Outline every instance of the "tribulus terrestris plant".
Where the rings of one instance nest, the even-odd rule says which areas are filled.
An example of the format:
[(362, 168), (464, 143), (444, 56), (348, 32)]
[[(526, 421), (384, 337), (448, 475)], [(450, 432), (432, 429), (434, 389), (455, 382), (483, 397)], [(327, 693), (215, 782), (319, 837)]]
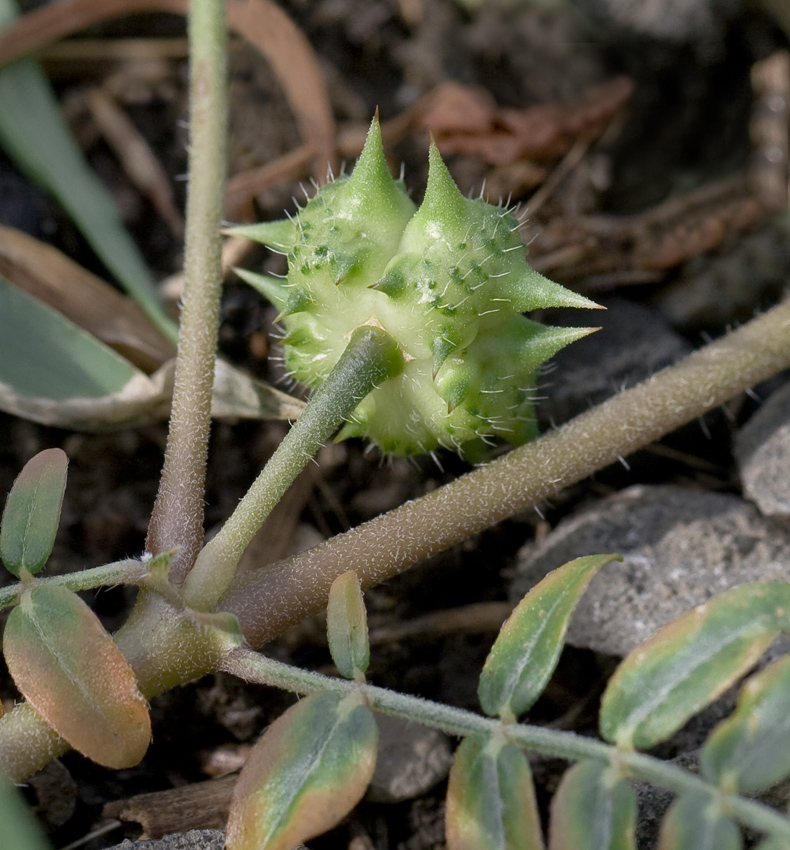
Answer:
[[(739, 822), (764, 832), (763, 850), (790, 846), (790, 820), (746, 795), (764, 790), (790, 774), (787, 717), (790, 669), (785, 657), (746, 681), (735, 713), (716, 728), (704, 745), (699, 777), (639, 752), (663, 741), (750, 669), (777, 635), (790, 630), (790, 583), (760, 582), (727, 592), (667, 627), (624, 660), (609, 682), (600, 709), (600, 741), (518, 722), (542, 693), (556, 665), (573, 609), (595, 573), (618, 556), (596, 553), (559, 567), (529, 592), (504, 626), (480, 674), (480, 715), (377, 688), (365, 680), (369, 651), (361, 590), (582, 478), (790, 364), (790, 306), (785, 304), (555, 431), (533, 440), (532, 392), (540, 364), (587, 329), (550, 329), (522, 316), (525, 310), (552, 305), (593, 305), (530, 270), (510, 212), (461, 196), (433, 147), (428, 191), (418, 210), (385, 167), (375, 122), (356, 172), (325, 187), (293, 219), (241, 230), (289, 256), (286, 280), (244, 274), (280, 309), (288, 369), (315, 390), (304, 412), (219, 533), (203, 546), (203, 486), (221, 274), (219, 256), (225, 132), (224, 6), (219, 0), (194, 0), (190, 23), (192, 78), (190, 173), (184, 297), (174, 398), (165, 463), (144, 556), (50, 579), (38, 577), (52, 549), (66, 479), (67, 457), (57, 448), (40, 453), (25, 466), (6, 501), (0, 533), (0, 558), (20, 582), (0, 591), (0, 605), (12, 607), (3, 639), (4, 658), (25, 702), (0, 719), (0, 764), (9, 779), (19, 782), (70, 746), (107, 767), (127, 767), (142, 759), (152, 735), (146, 699), (205, 673), (221, 670), (309, 695), (272, 724), (255, 747), (238, 782), (227, 832), (227, 848), (290, 848), (336, 824), (362, 797), (376, 761), (376, 711), (405, 717), (463, 737), (451, 772), (446, 806), (449, 848), (542, 848), (543, 838), (525, 750), (551, 754), (573, 761), (553, 800), (549, 828), (550, 848), (633, 848), (637, 806), (630, 779), (646, 780), (678, 794), (663, 823), (662, 848), (740, 847)], [(492, 437), (524, 444), (425, 497), (302, 554), (239, 578), (233, 574), (247, 544), (304, 464), (339, 428), (341, 436), (366, 436), (387, 452), (413, 454), (445, 446), (476, 457)], [(339, 680), (288, 667), (254, 651), (289, 625), (328, 604), (328, 637)], [(138, 601), (127, 623), (112, 638), (75, 591), (119, 582), (138, 586)]]

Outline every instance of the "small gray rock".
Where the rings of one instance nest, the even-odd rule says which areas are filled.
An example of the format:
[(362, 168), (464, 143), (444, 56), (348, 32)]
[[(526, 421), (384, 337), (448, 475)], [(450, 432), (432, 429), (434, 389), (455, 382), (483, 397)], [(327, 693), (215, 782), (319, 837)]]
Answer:
[(584, 5), (603, 11), (612, 23), (658, 40), (673, 42), (702, 41), (710, 38), (712, 33), (719, 35), (727, 18), (735, 14), (741, 6), (740, 0), (588, 0)]
[(178, 833), (154, 840), (126, 840), (108, 850), (224, 850), (224, 831), (218, 830), (192, 830), (185, 833)]
[(447, 775), (453, 758), (448, 738), (437, 730), (401, 719), (384, 715), (377, 715), (379, 730), (379, 747), (375, 771), (365, 798), (372, 802), (385, 803), (397, 803), (417, 797), (427, 792)]
[[(653, 786), (646, 782), (635, 782), (635, 786), (639, 814), (636, 833), (636, 845), (639, 850), (654, 850), (658, 845), (661, 823), (669, 807), (676, 798), (675, 794), (664, 789)], [(698, 766), (697, 753), (680, 756), (672, 761), (674, 766), (683, 768), (694, 773), (698, 773)]]
[(745, 493), (758, 507), (765, 516), (790, 518), (790, 382), (772, 394), (739, 432), (736, 438), (734, 448), (742, 479)]
[[(590, 315), (585, 321), (601, 327), (600, 331), (560, 351), (552, 360), (553, 370), (544, 380), (550, 390), (537, 409), (541, 420), (559, 424), (599, 403), (627, 387), (633, 386), (666, 366), (676, 362), (691, 351), (691, 346), (675, 332), (657, 311), (622, 299), (612, 298), (599, 302), (608, 309)], [(576, 312), (568, 322), (579, 324), (579, 317)], [(567, 320), (563, 314), (561, 324)]]
[(786, 579), (790, 571), (790, 534), (787, 529), (761, 516), (755, 507), (734, 495), (694, 491), (674, 486), (634, 486), (562, 522), (540, 546), (529, 545), (521, 551), (511, 594), (515, 602), (550, 571), (579, 556), (617, 551), (625, 557), (623, 563), (610, 563), (595, 577), (573, 616), (568, 634), (568, 643), (623, 657), (663, 626), (732, 586), (758, 580)]

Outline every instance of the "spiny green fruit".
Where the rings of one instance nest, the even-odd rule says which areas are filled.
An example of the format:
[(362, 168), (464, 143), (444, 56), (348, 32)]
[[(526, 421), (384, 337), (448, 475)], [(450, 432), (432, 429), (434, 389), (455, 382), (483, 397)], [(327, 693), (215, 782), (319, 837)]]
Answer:
[(407, 362), (401, 375), (385, 382), (362, 401), (339, 437), (362, 436), (374, 441), (385, 453), (410, 456), (446, 446), (466, 455), (499, 437), (518, 445), (536, 436), (533, 408), (539, 366), (567, 344), (591, 332), (589, 328), (550, 328), (522, 316), (523, 311), (560, 306), (595, 308), (595, 303), (545, 278), (528, 266), (516, 219), (510, 211), (461, 195), (434, 144), (430, 148), (428, 186), (419, 210), (386, 166), (378, 121), (374, 121), (354, 172), (322, 188), (294, 217), (232, 230), (288, 256), (288, 277), (281, 279), (240, 271), (241, 276), (278, 306), (286, 332), (283, 339), (286, 366), (295, 378), (313, 388), (320, 384), (338, 360), (354, 328), (367, 323), (382, 327), (400, 344)]

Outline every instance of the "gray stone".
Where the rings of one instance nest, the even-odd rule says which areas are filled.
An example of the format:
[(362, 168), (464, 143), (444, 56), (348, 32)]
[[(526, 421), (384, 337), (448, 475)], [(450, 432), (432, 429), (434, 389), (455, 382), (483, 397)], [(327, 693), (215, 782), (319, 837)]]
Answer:
[(369, 801), (383, 803), (397, 803), (420, 796), (446, 777), (452, 762), (452, 753), (448, 738), (437, 730), (386, 715), (377, 715), (379, 730), (379, 746), (375, 772), (366, 796)]
[(192, 830), (185, 833), (178, 833), (154, 840), (127, 840), (107, 850), (224, 850), (224, 831), (216, 830)]
[(529, 545), (522, 550), (511, 592), (515, 602), (550, 571), (574, 558), (589, 554), (617, 552), (624, 556), (624, 563), (610, 563), (595, 577), (574, 614), (568, 633), (568, 643), (623, 657), (666, 624), (728, 588), (751, 581), (773, 579), (786, 580), (790, 572), (790, 532), (781, 525), (761, 516), (754, 506), (734, 495), (694, 491), (674, 486), (636, 486), (601, 501), (581, 513), (562, 522), (539, 546)]
[[(552, 360), (552, 370), (543, 381), (549, 389), (546, 399), (539, 404), (538, 413), (542, 421), (559, 424), (599, 403), (627, 387), (633, 386), (666, 366), (676, 362), (691, 351), (691, 346), (675, 332), (658, 311), (621, 299), (614, 298), (599, 300), (608, 309), (584, 317), (584, 322), (601, 327), (600, 331), (560, 351)], [(560, 323), (579, 324), (579, 313), (575, 310), (572, 316), (563, 314)]]
[(721, 34), (726, 20), (734, 15), (742, 6), (741, 0), (585, 0), (583, 6), (603, 13), (613, 24), (656, 39), (672, 42), (702, 41)]
[[(661, 823), (671, 803), (676, 799), (676, 795), (669, 791), (652, 785), (646, 782), (635, 782), (634, 785), (637, 796), (637, 802), (639, 815), (637, 823), (636, 836), (636, 846), (638, 850), (654, 850), (658, 845)], [(671, 761), (673, 765), (690, 771), (694, 773), (698, 773), (697, 753), (683, 755)]]
[(738, 463), (745, 493), (758, 507), (765, 516), (790, 518), (790, 382), (772, 394), (739, 432), (736, 438), (734, 447), (736, 459)]

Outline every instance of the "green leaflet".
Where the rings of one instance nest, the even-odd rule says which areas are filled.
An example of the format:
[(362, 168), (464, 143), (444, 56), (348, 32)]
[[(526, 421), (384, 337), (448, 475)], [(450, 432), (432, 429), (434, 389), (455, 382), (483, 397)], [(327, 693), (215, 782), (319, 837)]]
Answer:
[(637, 810), (635, 793), (627, 781), (618, 775), (614, 769), (599, 761), (585, 759), (566, 772), (552, 801), (549, 832), (549, 850), (635, 850), (635, 830)]
[(464, 739), (456, 752), (450, 775), (447, 795), (446, 828), (448, 850), (543, 850), (540, 822), (530, 770), (525, 754), (502, 735), (471, 736)]
[(321, 834), (339, 822), (361, 799), (371, 779), (375, 765), (378, 731), (372, 712), (353, 694), (344, 698), (337, 694), (325, 692), (308, 697), (293, 706), (270, 726), (252, 750), (235, 787), (226, 836), (226, 850), (290, 850), (300, 842)]
[(327, 633), (330, 651), (333, 660), (340, 674), (346, 678), (364, 680), (364, 675), (368, 667), (370, 654), (366, 611), (358, 578), (354, 571), (350, 570), (334, 580), (330, 589), (327, 611)]
[(491, 716), (516, 717), (529, 709), (543, 691), (557, 664), (572, 613), (591, 580), (601, 567), (620, 556), (606, 554), (575, 559), (549, 574), (525, 596), (504, 625), (487, 659), (479, 681), (478, 694), (483, 710)]
[(724, 815), (707, 796), (686, 793), (673, 802), (663, 820), (660, 833), (658, 850), (728, 850), (741, 850), (743, 843), (740, 831), (736, 823)]
[(790, 656), (785, 656), (748, 680), (741, 690), (736, 710), (732, 716), (719, 724), (707, 739), (700, 756), (700, 764), (703, 777), (731, 792), (759, 792), (769, 788), (790, 774)]
[(9, 614), (3, 637), (3, 649), (9, 671), (16, 685), (35, 710), (75, 749), (104, 766), (118, 769), (136, 765), (146, 752), (152, 734), (147, 703), (138, 688), (133, 671), (97, 617), (75, 593), (61, 586), (40, 584), (24, 592), (18, 605)]
[(48, 559), (55, 541), (66, 483), (68, 459), (61, 449), (49, 449), (41, 452), (29, 460), (16, 479), (6, 501), (0, 526), (0, 557), (8, 571), (18, 577), (25, 572), (32, 575), (41, 570)]
[(773, 581), (748, 584), (727, 591), (670, 624), (627, 656), (610, 680), (602, 699), (599, 723), (602, 738), (624, 748), (646, 749), (668, 738), (690, 718), (713, 700), (750, 668), (781, 631), (787, 629), (790, 609), (790, 583)]
[(384, 158), (378, 121), (374, 121), (355, 171), (321, 189), (293, 219), (238, 228), (231, 232), (263, 243), (288, 256), (287, 281), (245, 272), (242, 276), (278, 306), (285, 329), (285, 363), (295, 378), (312, 387), (320, 385), (340, 356), (353, 329), (367, 323), (381, 326), (398, 342), (407, 362), (402, 375), (381, 385), (362, 401), (339, 435), (368, 437), (388, 453), (410, 455), (431, 451), (440, 446), (470, 454), (495, 437), (519, 444), (535, 436), (533, 397), (540, 365), (569, 343), (591, 332), (589, 328), (547, 328), (522, 316), (522, 311), (551, 306), (596, 307), (592, 302), (543, 277), (528, 266), (516, 219), (509, 211), (461, 196), (435, 146), (430, 150), (428, 184), (422, 205), (416, 211), (401, 182), (392, 179)]

